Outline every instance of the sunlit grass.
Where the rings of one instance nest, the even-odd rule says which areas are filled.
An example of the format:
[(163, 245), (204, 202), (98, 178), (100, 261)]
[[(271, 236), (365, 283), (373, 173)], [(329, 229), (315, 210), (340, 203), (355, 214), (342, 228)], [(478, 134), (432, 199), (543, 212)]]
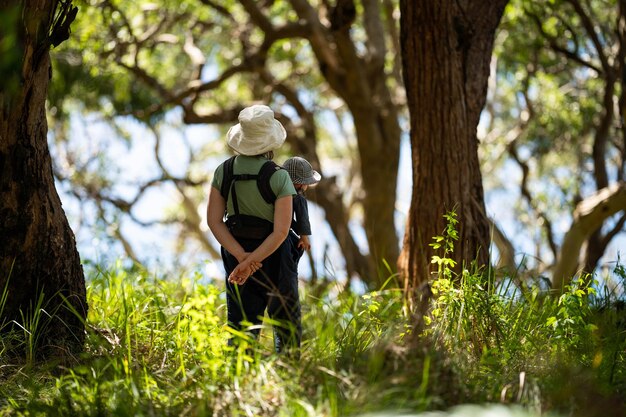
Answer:
[(0, 360), (0, 415), (147, 416), (345, 416), (385, 410), (411, 412), (448, 408), (459, 404), (492, 402), (519, 405), (531, 416), (550, 409), (568, 416), (592, 406), (582, 394), (588, 391), (609, 403), (626, 389), (626, 314), (614, 305), (620, 300), (600, 297), (578, 280), (563, 296), (554, 296), (532, 287), (515, 292), (478, 270), (465, 270), (453, 286), (454, 276), (443, 261), (438, 282), (434, 283), (435, 297), (424, 327), (415, 328), (401, 292), (390, 283), (384, 290), (362, 294), (321, 292), (304, 284), (302, 288), (304, 339), (300, 358), (273, 354), (270, 327), (264, 328), (258, 342), (241, 333), (238, 348), (229, 347), (226, 340), (234, 333), (225, 327), (225, 303), (222, 284), (208, 283), (195, 275), (174, 279), (116, 265), (96, 270), (88, 277), (89, 312), (84, 353), (70, 362), (37, 362), (33, 353), (24, 360), (4, 355)]

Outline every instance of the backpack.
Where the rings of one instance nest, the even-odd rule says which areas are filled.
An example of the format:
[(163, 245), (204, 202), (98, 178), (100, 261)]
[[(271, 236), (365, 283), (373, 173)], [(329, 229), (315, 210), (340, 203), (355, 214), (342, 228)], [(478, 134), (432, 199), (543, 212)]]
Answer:
[[(264, 200), (269, 204), (275, 204), (276, 196), (271, 188), (270, 183), (271, 176), (278, 170), (283, 168), (270, 160), (264, 163), (258, 174), (234, 174), (234, 163), (236, 156), (234, 156), (227, 160), (224, 164), (223, 179), (220, 192), (223, 198), (227, 201), (229, 196), (234, 189), (234, 182), (238, 181), (257, 180), (257, 186)], [(232, 202), (236, 205), (235, 200)], [(239, 207), (235, 207), (236, 211)]]
[(270, 178), (276, 171), (282, 168), (272, 161), (265, 162), (258, 174), (234, 174), (234, 163), (236, 155), (224, 162), (223, 178), (220, 192), (226, 203), (231, 195), (235, 214), (226, 218), (226, 224), (231, 233), (235, 237), (251, 239), (264, 239), (273, 231), (273, 223), (264, 219), (252, 216), (240, 214), (238, 204), (235, 185), (237, 181), (244, 181), (255, 180), (259, 191), (264, 200), (269, 204), (274, 204), (276, 200), (276, 196), (270, 185)]

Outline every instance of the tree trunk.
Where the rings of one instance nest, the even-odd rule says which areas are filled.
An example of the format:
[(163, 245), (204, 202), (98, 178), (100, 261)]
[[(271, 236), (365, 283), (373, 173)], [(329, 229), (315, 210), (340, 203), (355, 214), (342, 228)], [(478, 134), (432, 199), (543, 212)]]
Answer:
[[(45, 108), (46, 95), (51, 72), (49, 50), (51, 43), (57, 44), (69, 35), (69, 25), (76, 13), (69, 2), (39, 0), (25, 1), (0, 1), (0, 13), (4, 16), (15, 16), (11, 22), (3, 21), (1, 39), (16, 38), (12, 52), (17, 51), (12, 66), (3, 65), (0, 79), (18, 81), (11, 86), (4, 86), (0, 92), (0, 258), (0, 289), (6, 298), (4, 306), (0, 306), (0, 329), (7, 331), (15, 321), (38, 336), (36, 343), (31, 343), (27, 349), (40, 348), (39, 352), (45, 354), (55, 350), (74, 350), (82, 345), (87, 307), (84, 277), (73, 233), (69, 226), (55, 188), (47, 139), (47, 124)], [(34, 323), (38, 317), (40, 321), (36, 327)]]
[(352, 107), (351, 97), (344, 97), (354, 117), (359, 146), (358, 146), (364, 194), (362, 202), (364, 213), (364, 225), (371, 257), (377, 267), (373, 272), (377, 275), (371, 280), (380, 285), (388, 278), (388, 272), (380, 269), (383, 260), (392, 265), (399, 254), (399, 241), (394, 224), (396, 191), (400, 148), (400, 130), (397, 120), (398, 115), (394, 107), (390, 107), (385, 111), (374, 106), (364, 111)]
[[(346, 103), (353, 117), (357, 139), (361, 174), (363, 182), (362, 186), (364, 193), (362, 201), (364, 224), (372, 265), (370, 269), (375, 276), (363, 279), (365, 282), (374, 283), (373, 287), (377, 287), (388, 278), (388, 273), (380, 268), (383, 260), (392, 264), (399, 254), (399, 243), (394, 223), (396, 190), (399, 161), (401, 131), (398, 120), (398, 112), (386, 82), (386, 75), (382, 67), (364, 68), (365, 64), (356, 62), (349, 66), (361, 70), (348, 73), (333, 74), (329, 71), (323, 72), (328, 82)], [(334, 35), (346, 67), (351, 59), (357, 61), (356, 52), (346, 29)]]
[(599, 228), (588, 237), (584, 250), (582, 266), (582, 272), (593, 274), (597, 267), (600, 260), (604, 254), (610, 241), (603, 236), (601, 228)]
[(581, 248), (584, 243), (594, 232), (598, 230), (607, 219), (616, 213), (626, 210), (626, 182), (620, 182), (601, 190), (579, 203), (574, 211), (572, 225), (564, 237), (559, 256), (555, 265), (552, 280), (552, 287), (558, 291), (563, 291), (578, 271)]
[(393, 102), (388, 83), (389, 77), (385, 70), (385, 39), (383, 34), (379, 2), (370, 0), (363, 2), (364, 24), (367, 35), (367, 52), (359, 51), (351, 35), (351, 28), (357, 16), (357, 9), (354, 0), (342, 0), (335, 2), (328, 15), (330, 27), (322, 23), (315, 8), (308, 1), (290, 0), (300, 18), (309, 22), (311, 29), (308, 39), (320, 65), (321, 73), (334, 91), (342, 98), (350, 110), (354, 123), (357, 138), (363, 184), (362, 204), (365, 230), (370, 254), (369, 276), (362, 276), (364, 282), (376, 288), (388, 278), (388, 273), (377, 266), (382, 265), (383, 260), (389, 262), (398, 258), (399, 244), (394, 224), (395, 206), (395, 196), (399, 159), (401, 130), (399, 125), (397, 105)]
[(423, 283), (430, 280), (432, 249), (429, 245), (435, 235), (441, 235), (445, 225), (442, 215), (455, 208), (459, 221), (459, 238), (452, 256), (460, 266), (474, 260), (480, 265), (489, 263), (489, 224), (485, 213), (482, 181), (477, 153), (478, 143), (476, 131), (482, 109), (485, 102), (494, 37), (507, 0), (481, 1), (463, 1), (443, 0), (436, 2), (425, 0), (401, 0), (401, 37), (405, 83), (410, 114), (413, 175), (412, 198), (401, 255), (397, 263), (405, 281), (408, 296)]
[(375, 280), (371, 265), (368, 258), (362, 254), (351, 233), (348, 225), (349, 219), (345, 207), (341, 198), (343, 194), (336, 183), (335, 178), (325, 178), (316, 188), (315, 192), (309, 192), (309, 197), (313, 196), (312, 201), (314, 201), (324, 209), (327, 221), (338, 243), (345, 261), (345, 267), (348, 279), (356, 275), (360, 276), (365, 283), (371, 288), (375, 288), (379, 283)]

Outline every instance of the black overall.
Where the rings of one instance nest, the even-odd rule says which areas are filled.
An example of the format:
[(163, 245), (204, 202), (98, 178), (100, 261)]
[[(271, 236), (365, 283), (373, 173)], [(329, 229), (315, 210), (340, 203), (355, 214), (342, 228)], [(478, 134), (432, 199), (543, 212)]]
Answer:
[[(301, 340), (301, 312), (298, 291), (297, 268), (297, 259), (293, 258), (294, 251), (292, 239), (287, 238), (276, 251), (262, 262), (262, 268), (256, 272), (242, 285), (229, 283), (227, 278), (238, 263), (237, 259), (223, 248), (221, 252), (226, 274), (228, 322), (231, 327), (238, 330), (245, 330), (241, 322), (249, 322), (254, 326), (249, 331), (257, 338), (261, 329), (257, 325), (261, 324), (264, 313), (267, 307), (268, 317), (281, 323), (274, 326), (274, 342), (276, 351), (281, 352), (284, 347), (299, 347)], [(247, 252), (253, 252), (264, 240), (257, 239), (236, 239)]]
[[(241, 331), (248, 331), (258, 338), (265, 310), (270, 318), (278, 322), (274, 324), (274, 343), (276, 352), (281, 352), (286, 348), (299, 348), (301, 341), (301, 309), (299, 300), (297, 267), (298, 259), (297, 242), (288, 236), (276, 250), (262, 262), (262, 268), (254, 273), (243, 285), (232, 284), (227, 279), (238, 263), (237, 259), (222, 247), (221, 253), (226, 275), (226, 288), (228, 323), (232, 328)], [(262, 243), (270, 232), (269, 229), (265, 237), (258, 236), (257, 229), (246, 234), (246, 223), (235, 231), (230, 217), (226, 223), (235, 238), (245, 251), (251, 253)], [(236, 192), (232, 192), (233, 204), (235, 208), (235, 217), (239, 215)], [(250, 329), (243, 325), (247, 321), (252, 325)], [(232, 187), (233, 191), (236, 181), (233, 181)]]

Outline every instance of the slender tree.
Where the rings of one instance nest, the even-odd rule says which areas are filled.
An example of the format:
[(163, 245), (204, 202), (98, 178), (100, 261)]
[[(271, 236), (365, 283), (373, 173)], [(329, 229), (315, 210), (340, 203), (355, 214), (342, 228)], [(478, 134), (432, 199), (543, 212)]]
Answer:
[(442, 215), (455, 208), (460, 222), (459, 238), (453, 256), (459, 265), (474, 260), (481, 264), (488, 264), (489, 224), (485, 212), (482, 181), (478, 158), (477, 128), (481, 112), (485, 103), (495, 32), (503, 13), (507, 0), (482, 1), (478, 0), (443, 0), (436, 2), (425, 0), (401, 0), (401, 38), (404, 78), (410, 114), (413, 176), (412, 198), (399, 266), (405, 278), (405, 288), (410, 292), (429, 280), (432, 251), (430, 246), (433, 236), (440, 235), (445, 225)]
[(0, 288), (3, 292), (0, 305), (0, 328), (5, 331), (13, 327), (11, 323), (17, 323), (31, 332), (36, 332), (38, 345), (47, 353), (50, 348), (63, 350), (80, 346), (84, 332), (83, 322), (87, 309), (84, 276), (74, 238), (55, 188), (47, 139), (47, 124), (45, 108), (47, 90), (51, 72), (49, 51), (51, 46), (56, 46), (69, 36), (69, 27), (78, 12), (70, 1), (31, 0), (26, 2), (15, 0), (0, 0), (2, 59), (0, 81), (0, 177)]

